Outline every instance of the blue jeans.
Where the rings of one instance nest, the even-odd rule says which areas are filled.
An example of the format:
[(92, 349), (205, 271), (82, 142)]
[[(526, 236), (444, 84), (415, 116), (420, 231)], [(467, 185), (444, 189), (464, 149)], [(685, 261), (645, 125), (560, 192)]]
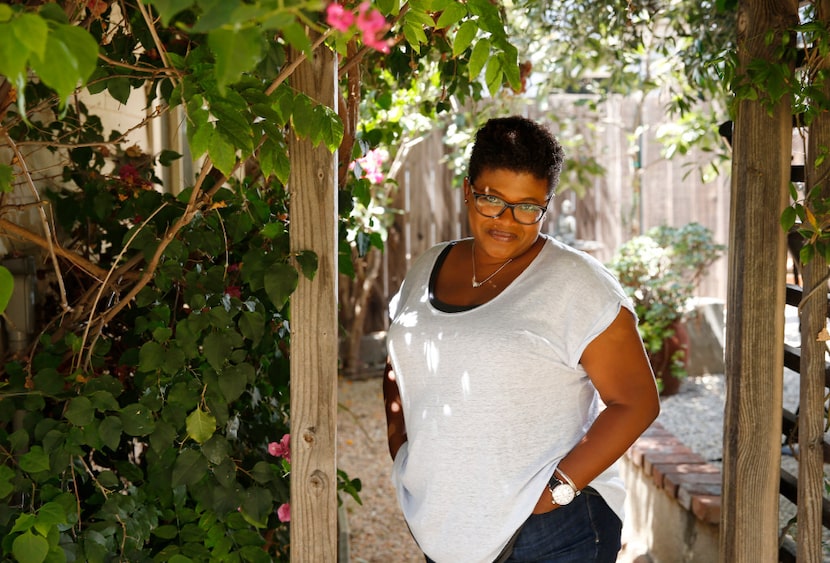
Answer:
[[(619, 518), (605, 502), (600, 495), (591, 489), (587, 489), (568, 505), (544, 514), (532, 515), (525, 521), (519, 533), (511, 554), (505, 563), (614, 563), (621, 546), (621, 536), (622, 524)], [(436, 563), (426, 557), (427, 563)]]

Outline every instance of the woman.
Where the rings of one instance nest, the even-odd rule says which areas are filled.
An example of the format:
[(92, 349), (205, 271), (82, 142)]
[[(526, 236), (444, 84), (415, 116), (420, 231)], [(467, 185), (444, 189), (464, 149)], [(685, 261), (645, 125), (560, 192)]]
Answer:
[(389, 364), (384, 382), (390, 453), (394, 459), (393, 478), (404, 517), (428, 562), (453, 563), (508, 561), (566, 562), (615, 561), (620, 545), (624, 488), (614, 463), (660, 412), (656, 386), (639, 334), (632, 305), (617, 282), (596, 259), (540, 234), (540, 226), (557, 186), (563, 162), (563, 148), (546, 129), (523, 117), (492, 119), (477, 133), (463, 190), (472, 238), (436, 245), (416, 261), (389, 307), (393, 321), (388, 334)]

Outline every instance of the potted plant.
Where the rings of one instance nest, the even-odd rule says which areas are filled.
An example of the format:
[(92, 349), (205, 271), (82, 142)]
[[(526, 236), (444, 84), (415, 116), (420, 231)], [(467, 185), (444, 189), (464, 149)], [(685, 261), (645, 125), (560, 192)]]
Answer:
[(725, 246), (714, 242), (712, 231), (699, 223), (693, 222), (680, 227), (658, 226), (629, 240), (618, 248), (608, 266), (615, 273), (634, 304), (639, 320), (639, 330), (663, 395), (676, 394), (681, 379), (686, 376), (688, 337), (682, 322), (687, 311), (687, 306), (708, 269), (725, 251)]

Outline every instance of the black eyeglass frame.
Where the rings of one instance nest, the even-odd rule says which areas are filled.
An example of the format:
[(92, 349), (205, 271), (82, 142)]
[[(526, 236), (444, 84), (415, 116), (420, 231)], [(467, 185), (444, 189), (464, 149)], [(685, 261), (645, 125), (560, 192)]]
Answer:
[[(551, 200), (555, 196), (552, 194), (546, 201), (544, 207), (537, 204), (524, 202), (520, 203), (509, 203), (497, 196), (490, 194), (475, 191), (474, 186), (470, 182), (470, 187), (471, 193), (474, 199), (474, 207), (479, 214), (485, 217), (492, 218), (499, 218), (509, 207), (514, 220), (518, 223), (524, 225), (533, 225), (538, 223), (544, 218)], [(516, 216), (515, 212), (515, 208), (521, 206), (532, 206), (541, 210), (541, 214), (537, 220), (531, 223), (527, 223), (519, 220)], [(486, 214), (479, 209), (478, 204), (478, 200), (482, 197), (488, 197), (496, 199), (502, 202), (503, 207), (497, 214), (493, 215)]]

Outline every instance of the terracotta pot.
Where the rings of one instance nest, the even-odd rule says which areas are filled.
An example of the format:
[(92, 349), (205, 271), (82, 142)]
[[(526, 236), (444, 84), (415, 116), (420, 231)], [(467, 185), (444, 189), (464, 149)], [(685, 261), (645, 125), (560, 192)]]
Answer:
[(685, 371), (688, 367), (688, 352), (690, 339), (684, 323), (679, 321), (673, 324), (674, 335), (664, 341), (660, 351), (648, 354), (655, 375), (662, 384), (660, 396), (669, 396), (678, 393), (682, 380), (672, 373), (672, 359), (678, 353), (682, 353), (681, 362)]

